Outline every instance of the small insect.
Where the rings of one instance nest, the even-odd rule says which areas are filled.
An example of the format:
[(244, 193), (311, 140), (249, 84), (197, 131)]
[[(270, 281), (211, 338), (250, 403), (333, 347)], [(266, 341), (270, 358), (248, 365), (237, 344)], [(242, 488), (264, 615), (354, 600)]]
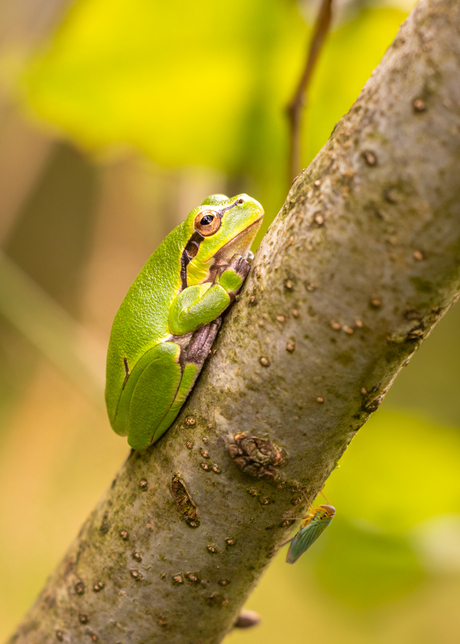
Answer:
[(309, 502), (310, 511), (302, 522), (298, 531), (295, 536), (282, 544), (282, 546), (291, 543), (286, 558), (286, 562), (291, 564), (295, 563), (302, 554), (311, 546), (327, 527), (331, 522), (336, 512), (335, 508), (331, 505), (321, 505), (314, 509)]

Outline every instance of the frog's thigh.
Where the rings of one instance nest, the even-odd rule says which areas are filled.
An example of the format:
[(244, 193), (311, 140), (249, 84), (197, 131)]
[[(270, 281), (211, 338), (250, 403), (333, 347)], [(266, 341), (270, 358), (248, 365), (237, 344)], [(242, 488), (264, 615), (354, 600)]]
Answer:
[(199, 372), (198, 367), (194, 364), (186, 364), (183, 370), (182, 379), (176, 396), (168, 412), (156, 430), (152, 442), (157, 441), (173, 422), (185, 401), (185, 400), (193, 386)]
[[(176, 393), (180, 388), (182, 376), (182, 371), (179, 363), (180, 347), (173, 342), (164, 342), (151, 349), (141, 360), (140, 373), (136, 380), (129, 403), (128, 442), (134, 449), (146, 449), (150, 444), (159, 427), (162, 423), (176, 397)], [(137, 364), (128, 381), (134, 376), (136, 376)]]
[(175, 399), (168, 412), (156, 431), (152, 442), (157, 441), (173, 422), (179, 412), (187, 397), (193, 387), (196, 380), (208, 355), (221, 324), (221, 318), (217, 318), (216, 320), (194, 332), (187, 348), (184, 356), (186, 363), (183, 369), (182, 379)]

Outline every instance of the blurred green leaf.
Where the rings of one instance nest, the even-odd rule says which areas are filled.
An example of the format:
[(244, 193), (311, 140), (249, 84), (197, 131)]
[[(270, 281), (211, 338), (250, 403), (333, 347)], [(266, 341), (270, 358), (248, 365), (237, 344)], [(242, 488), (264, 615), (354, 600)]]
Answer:
[(357, 607), (369, 607), (389, 600), (393, 601), (418, 586), (425, 576), (417, 557), (408, 541), (401, 535), (393, 535), (369, 526), (355, 524), (340, 516), (334, 520), (333, 529), (328, 533), (325, 545), (312, 559), (316, 580), (322, 587), (345, 603)]
[(458, 484), (458, 464), (460, 460), (460, 436), (458, 430), (440, 425), (410, 414), (382, 409), (359, 432), (352, 445), (341, 460), (339, 469), (334, 472), (326, 487), (326, 493), (331, 503), (336, 506), (338, 515), (357, 520), (364, 519), (389, 532), (403, 531), (432, 516), (460, 511), (460, 492)]
[(218, 3), (207, 0), (192, 4), (183, 0), (171, 4), (146, 0), (80, 0), (70, 12), (50, 47), (32, 64), (27, 77), (27, 89), (30, 101), (38, 113), (64, 130), (90, 148), (98, 148), (114, 142), (130, 143), (165, 165), (199, 164), (232, 167), (241, 155), (245, 141), (241, 135), (241, 130), (261, 89), (261, 80), (267, 79), (267, 68), (274, 62), (265, 53), (274, 50), (281, 34), (295, 36), (299, 29), (306, 30), (298, 13), (284, 0), (266, 3), (261, 0), (235, 0)]
[[(98, 150), (113, 144), (125, 144), (141, 150), (161, 164), (175, 166), (198, 164), (218, 167), (233, 173), (250, 173), (260, 197), (279, 207), (286, 189), (287, 126), (285, 112), (304, 63), (308, 31), (295, 3), (284, 0), (226, 0), (220, 3), (204, 0), (193, 5), (183, 0), (171, 4), (148, 0), (80, 0), (73, 7), (51, 43), (31, 63), (25, 77), (24, 90), (34, 111), (86, 147)], [(363, 10), (357, 18), (330, 35), (314, 78), (307, 117), (305, 158), (310, 158), (326, 141), (335, 122), (347, 111), (394, 36), (405, 14), (393, 8)]]
[[(287, 178), (288, 132), (286, 110), (302, 70), (310, 31), (294, 2), (287, 0), (225, 0), (220, 3), (204, 0), (193, 5), (183, 0), (168, 5), (157, 0), (78, 0), (51, 42), (35, 55), (22, 77), (21, 89), (29, 109), (47, 123), (89, 150), (104, 152), (128, 146), (141, 151), (161, 165), (175, 167), (198, 165), (217, 168), (230, 174), (230, 191), (251, 193), (264, 204), (266, 218), (256, 241), (256, 246), (282, 204), (290, 183)], [(335, 123), (350, 107), (394, 36), (405, 14), (392, 8), (375, 8), (366, 10), (329, 36), (313, 79), (304, 128), (304, 163), (312, 158), (326, 141)]]

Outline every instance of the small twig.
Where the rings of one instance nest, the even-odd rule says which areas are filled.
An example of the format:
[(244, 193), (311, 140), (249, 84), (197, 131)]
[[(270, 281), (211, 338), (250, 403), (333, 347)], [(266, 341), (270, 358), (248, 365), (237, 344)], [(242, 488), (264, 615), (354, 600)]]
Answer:
[(293, 98), (287, 107), (287, 111), (290, 128), (289, 184), (301, 170), (301, 128), (302, 116), (306, 101), (306, 92), (317, 60), (330, 26), (332, 14), (332, 8), (333, 0), (322, 0), (315, 23), (312, 36), (307, 54), (306, 63), (295, 93)]

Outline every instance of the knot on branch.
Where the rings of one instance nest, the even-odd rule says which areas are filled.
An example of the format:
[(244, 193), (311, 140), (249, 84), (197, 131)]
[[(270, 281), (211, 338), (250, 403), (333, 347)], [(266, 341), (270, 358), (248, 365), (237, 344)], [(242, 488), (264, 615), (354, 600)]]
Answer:
[(250, 476), (257, 478), (264, 478), (275, 479), (277, 475), (277, 468), (282, 467), (288, 463), (288, 455), (285, 449), (278, 447), (268, 439), (263, 439), (253, 435), (247, 435), (244, 433), (239, 433), (232, 436), (232, 439), (228, 446), (228, 450), (230, 455), (237, 467)]

